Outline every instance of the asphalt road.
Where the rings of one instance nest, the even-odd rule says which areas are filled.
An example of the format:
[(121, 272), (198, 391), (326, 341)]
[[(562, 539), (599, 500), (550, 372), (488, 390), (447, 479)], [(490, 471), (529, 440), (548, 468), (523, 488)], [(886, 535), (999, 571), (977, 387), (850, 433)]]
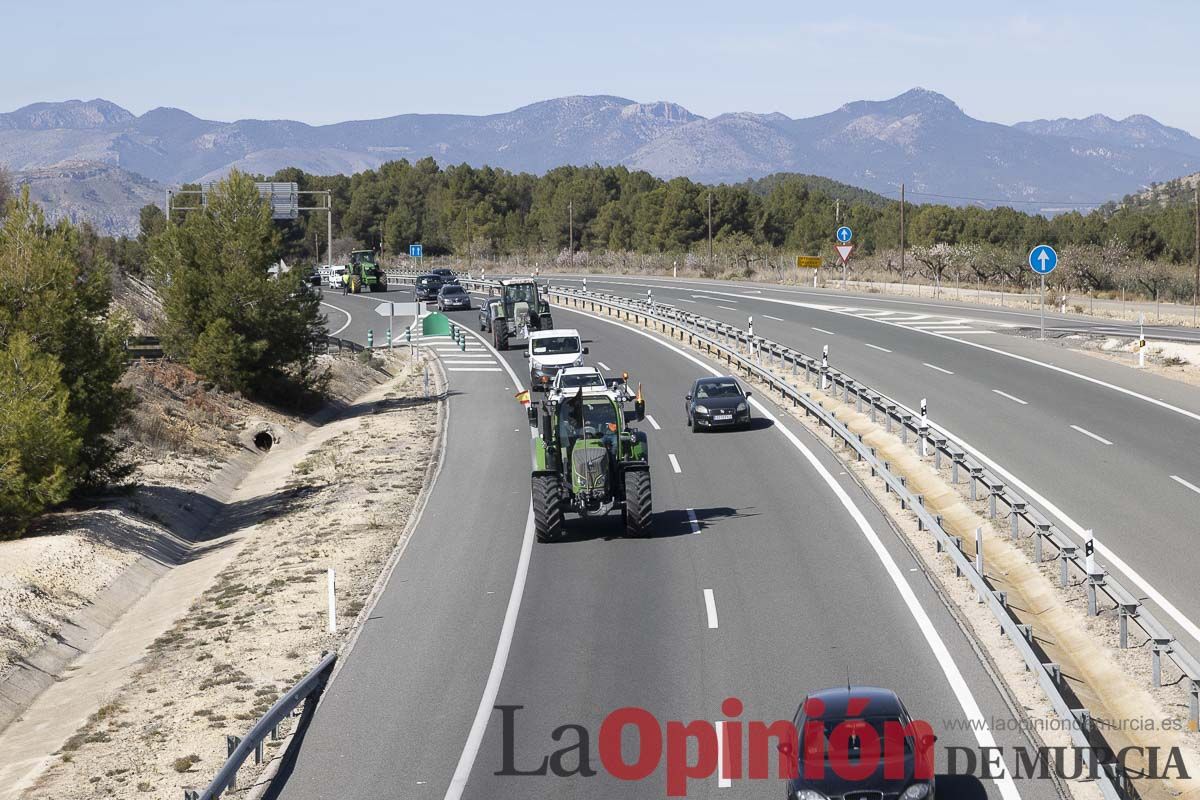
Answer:
[[(603, 717), (622, 706), (642, 706), (661, 720), (721, 719), (720, 702), (734, 696), (745, 702), (742, 720), (790, 719), (805, 691), (851, 682), (889, 686), (939, 734), (939, 771), (949, 746), (977, 747), (977, 736), (954, 726), (969, 716), (1016, 722), (970, 644), (895, 533), (820, 442), (797, 425), (761, 419), (750, 431), (694, 435), (684, 424), (682, 395), (702, 368), (646, 335), (566, 310), (556, 312), (558, 325), (578, 327), (591, 349), (589, 361), (644, 383), (657, 525), (650, 540), (619, 539), (619, 518), (574, 522), (567, 541), (533, 545), (506, 658), (493, 668), (519, 565), (528, 523), (530, 435), (507, 372), (452, 372), (447, 458), (410, 545), (350, 656), (326, 693), (281, 795), (285, 798), (412, 798), (664, 797), (666, 773), (662, 765), (644, 781), (625, 783), (611, 777), (500, 776), (506, 755), (501, 714), (484, 705), (484, 732), (475, 759), (462, 757), (489, 675), (500, 678), (494, 704), (525, 707), (514, 716), (513, 766), (526, 771), (562, 745), (551, 736), (560, 725), (582, 725), (590, 734), (592, 768), (599, 769), (596, 740)], [(1056, 794), (1050, 782), (997, 783), (945, 778), (938, 784), (941, 796), (1042, 798)], [(737, 781), (721, 789), (715, 777), (691, 782), (689, 797), (776, 796), (780, 781)], [(524, 380), (527, 367), (519, 350), (503, 357)], [(1027, 743), (1012, 730), (995, 734), (1002, 747)], [(484, 363), (487, 350), (473, 342), (473, 358), (448, 358)], [(454, 315), (473, 325), (473, 311)], [(456, 768), (466, 783), (451, 787)]]
[[(1045, 507), (1079, 538), (1090, 528), (1099, 543), (1100, 561), (1122, 574), (1129, 589), (1150, 599), (1163, 621), (1200, 654), (1200, 593), (1196, 589), (1193, 553), (1200, 505), (1200, 393), (1194, 387), (1019, 335), (1012, 314), (975, 308), (965, 311), (911, 299), (849, 299), (828, 292), (710, 282), (705, 284), (589, 276), (588, 289), (644, 299), (652, 287), (654, 300), (744, 327), (752, 315), (756, 333), (816, 355), (828, 344), (831, 365), (914, 409), (927, 397), (931, 420), (1007, 469), (1018, 492)], [(580, 280), (554, 277), (553, 282), (580, 286)]]

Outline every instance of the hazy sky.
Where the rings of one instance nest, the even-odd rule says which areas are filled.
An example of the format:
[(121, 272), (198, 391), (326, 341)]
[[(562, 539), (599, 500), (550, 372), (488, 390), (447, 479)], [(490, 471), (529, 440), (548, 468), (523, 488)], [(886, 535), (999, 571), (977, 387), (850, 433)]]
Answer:
[(0, 81), (0, 111), (43, 100), (104, 97), (140, 114), (159, 105), (176, 106), (210, 119), (287, 118), (319, 123), (413, 112), (492, 113), (563, 94), (615, 94), (641, 101), (672, 100), (705, 117), (728, 111), (782, 112), (793, 117), (823, 113), (854, 99), (885, 99), (917, 85), (947, 94), (973, 117), (1007, 123), (1038, 117), (1145, 114), (1200, 135), (1200, 64), (1193, 39), (1200, 26), (1200, 5), (1192, 0), (991, 3), (951, 2), (689, 2), (395, 2), (286, 0), (114, 0), (0, 0), (0, 23), (8, 53)]

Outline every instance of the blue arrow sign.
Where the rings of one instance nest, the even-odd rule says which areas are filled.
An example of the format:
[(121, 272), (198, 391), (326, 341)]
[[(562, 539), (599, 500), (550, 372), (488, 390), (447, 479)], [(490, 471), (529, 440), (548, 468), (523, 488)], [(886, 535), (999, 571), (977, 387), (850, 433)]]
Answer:
[(842, 226), (837, 229), (836, 236), (839, 242), (844, 243), (848, 243), (852, 238), (852, 230), (847, 226)]
[(1028, 262), (1034, 272), (1044, 275), (1048, 274), (1054, 270), (1056, 266), (1058, 257), (1056, 251), (1048, 245), (1038, 245), (1029, 252)]
[(415, 258), (419, 258), (423, 257), (423, 245), (419, 243), (409, 245), (409, 256)]

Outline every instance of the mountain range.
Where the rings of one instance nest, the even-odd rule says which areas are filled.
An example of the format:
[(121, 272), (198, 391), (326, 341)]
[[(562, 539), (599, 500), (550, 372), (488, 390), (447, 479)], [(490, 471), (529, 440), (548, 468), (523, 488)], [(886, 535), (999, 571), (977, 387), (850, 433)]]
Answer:
[(265, 175), (291, 165), (315, 174), (354, 173), (394, 159), (432, 156), (441, 164), (465, 163), (538, 173), (563, 164), (622, 164), (663, 177), (685, 176), (706, 182), (735, 182), (779, 172), (816, 174), (892, 196), (903, 182), (911, 200), (1013, 206), (1048, 213), (1118, 199), (1145, 186), (1200, 170), (1200, 139), (1139, 114), (1118, 121), (1098, 114), (1082, 119), (1037, 120), (1006, 125), (971, 118), (944, 95), (916, 88), (889, 100), (852, 102), (820, 116), (794, 119), (778, 113), (728, 113), (707, 119), (671, 102), (641, 103), (615, 96), (573, 96), (544, 101), (494, 115), (412, 114), (318, 126), (287, 120), (209, 121), (175, 108), (158, 108), (138, 116), (106, 100), (39, 103), (0, 115), (0, 162), (27, 182), (52, 215), (91, 220), (110, 233), (136, 233), (137, 208), (173, 184), (213, 180), (234, 168)]

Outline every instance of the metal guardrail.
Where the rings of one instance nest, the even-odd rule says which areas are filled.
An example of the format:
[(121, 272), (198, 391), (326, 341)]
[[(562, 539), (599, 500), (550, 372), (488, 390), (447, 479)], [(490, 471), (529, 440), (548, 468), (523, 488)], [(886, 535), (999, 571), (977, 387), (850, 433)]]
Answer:
[(272, 740), (278, 739), (278, 725), (303, 702), (306, 714), (311, 712), (324, 689), (337, 659), (337, 653), (330, 653), (324, 657), (315, 669), (275, 702), (269, 710), (261, 717), (244, 737), (226, 736), (228, 756), (224, 764), (207, 788), (202, 792), (192, 789), (184, 789), (184, 800), (216, 800), (228, 789), (236, 788), (237, 772), (245, 761), (253, 753), (256, 765), (263, 761), (263, 742), (269, 735)]
[(350, 340), (328, 335), (320, 335), (314, 339), (314, 346), (323, 344), (325, 348), (325, 352), (329, 352), (334, 345), (339, 353), (345, 350), (355, 353), (360, 352), (366, 349), (363, 345), (357, 343)]
[[(1189, 723), (1200, 726), (1200, 662), (1139, 599), (1098, 563), (1090, 573), (1082, 547), (945, 431), (905, 405), (829, 366), (827, 354), (818, 359), (732, 325), (653, 301), (651, 293), (645, 301), (573, 288), (548, 286), (550, 298), (592, 311), (615, 310), (637, 325), (650, 318), (670, 326), (671, 333), (760, 379), (776, 391), (847, 443), (901, 501), (901, 505), (916, 514), (920, 527), (933, 533), (940, 551), (949, 552), (959, 574), (965, 574), (995, 615), (1063, 719), (1072, 719), (1071, 736), (1075, 747), (1092, 748), (1091, 739), (1102, 734), (1087, 708), (1070, 708), (1062, 692), (1066, 685), (1058, 664), (1043, 661), (1033, 648), (1033, 626), (1022, 624), (1008, 611), (1006, 592), (993, 591), (962, 550), (962, 539), (943, 530), (941, 519), (925, 510), (922, 496), (910, 492), (903, 477), (895, 476), (868, 445), (795, 385), (803, 369), (805, 384), (816, 384), (836, 394), (840, 388), (843, 402), (854, 402), (859, 413), (867, 406), (873, 422), (882, 414), (888, 433), (897, 426), (903, 443), (912, 442), (918, 453), (928, 453), (939, 470), (945, 457), (950, 460), (951, 478), (956, 487), (965, 475), (971, 500), (987, 499), (989, 519), (1008, 516), (1013, 541), (1024, 535), (1034, 537), (1034, 560), (1039, 564), (1055, 559), (1060, 563), (1059, 584), (1065, 589), (1077, 574), (1085, 581), (1089, 616), (1099, 615), (1099, 593), (1106, 595), (1119, 613), (1120, 648), (1129, 649), (1129, 621), (1141, 628), (1150, 643), (1151, 677), (1154, 687), (1162, 687), (1162, 658), (1167, 657), (1189, 681)], [(1102, 787), (1108, 800), (1129, 794), (1126, 775), (1110, 765), (1104, 765)], [(499, 285), (494, 281), (459, 278), (466, 288), (487, 292)], [(416, 273), (389, 271), (389, 282), (410, 283)], [(1055, 549), (1049, 560), (1045, 558), (1045, 544)]]
[(149, 336), (130, 336), (125, 339), (123, 347), (126, 359), (132, 361), (140, 359), (151, 360), (160, 360), (164, 358), (164, 353), (159, 337)]
[[(1061, 565), (1060, 584), (1067, 587), (1072, 569), (1085, 577), (1089, 601), (1089, 615), (1098, 615), (1097, 591), (1105, 593), (1120, 612), (1120, 646), (1128, 648), (1129, 620), (1133, 620), (1151, 640), (1152, 677), (1156, 686), (1161, 686), (1161, 657), (1168, 656), (1190, 681), (1190, 720), (1196, 724), (1199, 714), (1200, 664), (1141, 602), (1100, 566), (1090, 574), (1079, 546), (1030, 503), (1013, 491), (939, 427), (926, 424), (918, 413), (829, 366), (826, 356), (818, 359), (727, 324), (666, 305), (569, 288), (551, 287), (548, 292), (557, 301), (593, 311), (614, 310), (636, 324), (652, 319), (666, 325), (675, 336), (756, 377), (811, 416), (854, 450), (857, 460), (866, 462), (871, 470), (918, 520), (919, 527), (935, 536), (937, 549), (950, 555), (958, 574), (967, 576), (1046, 693), (1060, 718), (1072, 720), (1070, 734), (1073, 745), (1093, 754), (1102, 734), (1087, 708), (1071, 708), (1064, 694), (1065, 680), (1058, 664), (1044, 661), (1035, 649), (1033, 626), (1019, 622), (1008, 609), (1006, 592), (994, 590), (962, 550), (962, 539), (945, 531), (940, 516), (929, 513), (922, 501), (863, 440), (797, 386), (801, 369), (807, 383), (817, 383), (835, 395), (840, 387), (843, 402), (855, 402), (860, 413), (867, 404), (873, 421), (882, 413), (889, 433), (896, 423), (906, 444), (912, 432), (919, 452), (929, 452), (939, 469), (945, 456), (951, 460), (952, 481), (957, 484), (965, 471), (972, 500), (980, 499), (979, 487), (986, 489), (990, 519), (1001, 515), (998, 504), (1007, 505), (1014, 540), (1022, 534), (1022, 524), (1035, 536), (1035, 560), (1043, 563), (1043, 542), (1055, 547)], [(1113, 763), (1101, 763), (1096, 774), (1103, 794), (1110, 800), (1131, 795), (1128, 777)]]

